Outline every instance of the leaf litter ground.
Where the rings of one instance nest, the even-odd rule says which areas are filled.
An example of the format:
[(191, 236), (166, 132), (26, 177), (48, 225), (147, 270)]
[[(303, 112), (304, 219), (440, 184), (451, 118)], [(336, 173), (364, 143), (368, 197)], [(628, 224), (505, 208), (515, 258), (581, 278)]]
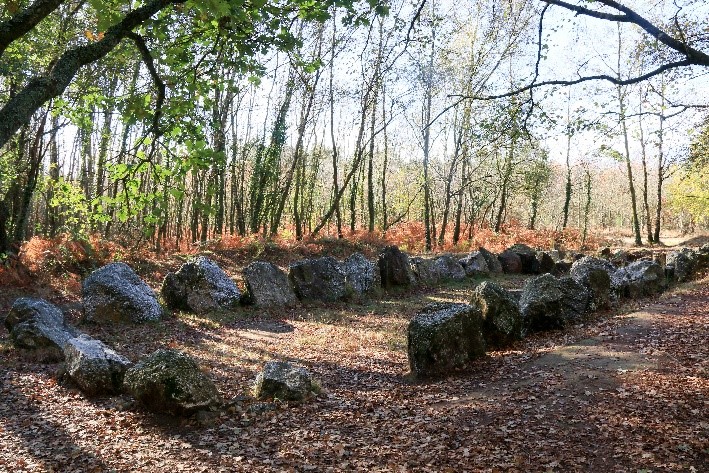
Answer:
[[(504, 352), (493, 352), (464, 371), (444, 379), (416, 382), (408, 377), (405, 334), (408, 321), (424, 304), (434, 301), (467, 301), (473, 285), (469, 283), (385, 297), (379, 300), (351, 304), (313, 305), (269, 312), (253, 309), (199, 316), (180, 314), (161, 323), (126, 328), (89, 326), (80, 327), (134, 360), (156, 348), (170, 346), (195, 356), (215, 380), (230, 408), (220, 415), (181, 420), (149, 414), (133, 404), (128, 396), (87, 399), (59, 375), (59, 365), (11, 347), (6, 331), (0, 339), (0, 471), (150, 471), (408, 471), (565, 472), (570, 471), (617, 472), (706, 471), (709, 464), (709, 279), (681, 286), (659, 297), (627, 305), (614, 312), (598, 314), (583, 326), (535, 335)], [(253, 379), (264, 361), (275, 358), (301, 362), (313, 372), (323, 390), (313, 402), (304, 404), (262, 403), (249, 398)], [(76, 306), (68, 303), (73, 323), (80, 319)], [(518, 287), (520, 279), (502, 281)]]

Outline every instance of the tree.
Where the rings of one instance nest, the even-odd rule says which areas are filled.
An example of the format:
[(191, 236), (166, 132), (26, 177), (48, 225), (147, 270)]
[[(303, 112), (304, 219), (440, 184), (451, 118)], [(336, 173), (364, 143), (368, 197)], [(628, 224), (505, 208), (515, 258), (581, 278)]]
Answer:
[[(568, 86), (591, 81), (607, 81), (618, 87), (642, 82), (670, 70), (695, 67), (709, 67), (709, 55), (706, 34), (702, 30), (702, 26), (707, 20), (695, 19), (688, 20), (681, 7), (677, 7), (677, 12), (663, 23), (650, 21), (632, 9), (615, 0), (579, 0), (579, 5), (560, 0), (538, 0), (545, 5), (541, 9), (537, 31), (538, 37), (535, 69), (531, 79), (528, 83), (513, 90), (496, 94), (469, 96), (458, 96), (460, 101), (468, 99), (477, 99), (488, 100), (508, 97), (539, 88), (553, 86)], [(573, 12), (575, 16), (583, 16), (616, 23), (620, 25), (635, 25), (650, 39), (657, 43), (657, 49), (662, 49), (662, 54), (656, 55), (657, 65), (653, 68), (638, 74), (625, 77), (602, 73), (583, 75), (581, 70), (576, 71), (577, 78), (569, 79), (559, 79), (540, 80), (540, 63), (552, 54), (546, 51), (547, 45), (543, 42), (546, 35), (544, 23), (547, 14), (551, 7), (557, 7)]]
[[(0, 110), (0, 147), (4, 146), (41, 106), (51, 99), (61, 95), (82, 67), (95, 62), (110, 54), (125, 38), (134, 41), (142, 51), (144, 42), (136, 30), (143, 28), (148, 31), (147, 24), (154, 26), (160, 41), (170, 39), (170, 33), (166, 28), (183, 24), (193, 25), (191, 33), (207, 37), (214, 35), (229, 38), (236, 57), (245, 58), (244, 67), (258, 53), (274, 47), (284, 50), (292, 50), (298, 42), (289, 29), (290, 23), (297, 17), (311, 21), (323, 21), (329, 18), (329, 10), (333, 5), (348, 9), (350, 21), (359, 15), (356, 11), (358, 0), (328, 0), (320, 2), (305, 0), (290, 0), (283, 2), (256, 2), (219, 0), (189, 3), (182, 0), (151, 0), (126, 14), (120, 13), (131, 6), (128, 2), (106, 0), (89, 3), (99, 5), (98, 9), (89, 12), (105, 29), (92, 41), (67, 49), (54, 62), (46, 73), (35, 76), (7, 101)], [(40, 23), (67, 0), (38, 0), (0, 23), (0, 56)], [(380, 13), (386, 13), (385, 5), (373, 0), (366, 2)], [(84, 6), (78, 14), (92, 7)], [(150, 55), (142, 55), (151, 63)]]

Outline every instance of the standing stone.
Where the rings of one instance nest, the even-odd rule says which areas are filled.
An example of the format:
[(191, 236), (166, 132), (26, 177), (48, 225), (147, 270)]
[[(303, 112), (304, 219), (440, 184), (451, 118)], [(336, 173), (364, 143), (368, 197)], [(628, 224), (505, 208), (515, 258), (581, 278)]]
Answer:
[(441, 275), (438, 268), (433, 259), (418, 257), (412, 257), (410, 261), (412, 271), (415, 276), (417, 283), (427, 286), (434, 286), (441, 282)]
[(63, 349), (67, 372), (71, 378), (79, 387), (85, 393), (90, 396), (119, 393), (122, 387), (125, 373), (130, 365), (129, 360), (115, 352), (100, 341), (83, 334), (77, 337), (69, 339), (64, 345)]
[(507, 249), (507, 251), (514, 252), (519, 256), (521, 265), (521, 272), (524, 274), (538, 274), (540, 271), (540, 264), (535, 250), (527, 245), (518, 243)]
[(200, 368), (194, 360), (186, 354), (173, 349), (160, 349), (147, 356), (125, 372), (124, 384), (125, 389), (150, 411), (168, 413), (174, 415), (189, 415), (199, 411), (214, 410), (223, 403), (214, 384)]
[(380, 274), (376, 265), (370, 261), (361, 253), (354, 253), (342, 263), (342, 268), (345, 273), (346, 282), (348, 289), (358, 295), (362, 295), (374, 292), (381, 286)]
[(417, 377), (438, 376), (466, 366), (470, 361), (485, 355), (485, 343), (482, 333), (482, 317), (480, 311), (475, 307), (465, 304), (458, 304), (436, 303), (428, 306), (411, 320), (408, 327), (408, 350), (409, 362), (412, 373)]
[(590, 294), (590, 300), (589, 309), (592, 311), (602, 308), (606, 308), (610, 305), (611, 275), (615, 272), (615, 268), (607, 261), (589, 256), (586, 256), (574, 262), (570, 271), (572, 278), (588, 290)]
[(291, 306), (297, 303), (297, 298), (289, 282), (287, 275), (272, 263), (261, 261), (255, 261), (247, 266), (244, 270), (244, 277), (250, 300), (254, 304), (259, 307), (274, 307)]
[(522, 271), (522, 262), (520, 256), (516, 253), (512, 251), (506, 250), (497, 256), (502, 268), (503, 272), (507, 274), (520, 274)]
[(678, 282), (683, 282), (688, 281), (692, 277), (697, 265), (697, 258), (695, 252), (688, 248), (682, 248), (681, 250), (670, 252), (667, 257), (667, 265), (673, 268), (674, 279)]
[(289, 279), (297, 296), (301, 299), (331, 302), (343, 299), (347, 295), (346, 286), (346, 276), (339, 262), (334, 258), (329, 256), (313, 259), (308, 259), (290, 265)]
[(480, 251), (476, 251), (471, 253), (464, 258), (460, 259), (459, 262), (464, 269), (466, 276), (470, 277), (487, 276), (490, 272), (486, 260)]
[(5, 326), (9, 332), (14, 346), (19, 348), (30, 349), (47, 349), (60, 359), (62, 355), (61, 350), (66, 341), (78, 334), (76, 330), (65, 323), (64, 316), (60, 309), (54, 305), (42, 299), (32, 298), (18, 298), (13, 304), (4, 321)]
[(402, 287), (406, 288), (415, 284), (415, 278), (410, 265), (409, 257), (395, 246), (387, 246), (380, 252), (378, 262), (381, 278), (381, 283), (384, 288)]
[(457, 260), (451, 254), (445, 254), (434, 258), (434, 263), (438, 271), (440, 278), (445, 281), (461, 281), (465, 280), (466, 276), (465, 270)]
[(538, 262), (539, 268), (538, 272), (541, 274), (549, 273), (553, 273), (555, 268), (556, 264), (553, 258), (547, 253), (543, 251), (538, 251), (536, 254), (536, 258)]
[(562, 305), (562, 310), (564, 315), (564, 319), (569, 323), (578, 323), (585, 317), (589, 310), (590, 294), (586, 288), (571, 277), (568, 276), (559, 278), (559, 283), (563, 294)]
[(238, 304), (241, 296), (240, 291), (236, 285), (215, 262), (203, 256), (199, 256), (192, 261), (183, 264), (176, 273), (168, 273), (164, 279), (161, 289), (161, 293), (167, 306), (172, 309), (190, 311), (196, 313), (203, 313), (215, 310), (235, 308)]
[(588, 311), (589, 293), (583, 286), (570, 277), (558, 279), (549, 273), (528, 279), (525, 284), (520, 300), (520, 312), (532, 331), (562, 328), (568, 324), (580, 322)]
[(489, 251), (482, 247), (479, 247), (479, 251), (485, 260), (489, 271), (494, 274), (499, 274), (503, 272), (502, 266), (496, 255), (495, 255)]
[(522, 339), (526, 331), (524, 320), (521, 315), (517, 301), (511, 293), (496, 283), (488, 281), (484, 281), (475, 288), (471, 297), (470, 305), (475, 307), (480, 311), (483, 321), (482, 330), (487, 346), (495, 348), (502, 348)]
[(255, 397), (259, 399), (278, 399), (284, 401), (303, 401), (313, 396), (314, 392), (314, 388), (310, 374), (304, 367), (294, 365), (286, 362), (274, 361), (265, 362), (263, 369), (257, 376), (255, 386)]
[(100, 322), (128, 322), (139, 323), (159, 320), (162, 315), (162, 309), (152, 289), (127, 265), (121, 262), (115, 262), (107, 265), (91, 273), (83, 284), (82, 291), (85, 320)]
[(639, 297), (653, 295), (661, 292), (666, 286), (665, 274), (661, 266), (653, 261), (641, 260), (628, 264), (627, 266), (616, 271), (613, 276), (613, 280), (614, 286), (618, 287), (623, 295), (634, 299)]

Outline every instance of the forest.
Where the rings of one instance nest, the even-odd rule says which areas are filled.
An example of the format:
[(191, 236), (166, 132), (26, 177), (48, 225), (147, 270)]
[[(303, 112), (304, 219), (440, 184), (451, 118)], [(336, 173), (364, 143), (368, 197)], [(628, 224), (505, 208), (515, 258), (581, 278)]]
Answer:
[(468, 242), (479, 229), (501, 232), (506, 226), (560, 230), (574, 228), (585, 236), (591, 229), (632, 231), (636, 244), (658, 242), (663, 228), (687, 233), (707, 226), (706, 154), (709, 125), (706, 115), (706, 5), (691, 1), (681, 8), (668, 1), (641, 20), (616, 20), (612, 11), (626, 11), (610, 1), (603, 15), (572, 14), (575, 7), (556, 1), (473, 2), (341, 2), (156, 2), (133, 6), (120, 1), (54, 1), (22, 2), (7, 0), (2, 15), (0, 202), (0, 253), (17, 252), (19, 244), (35, 236), (52, 238), (59, 234), (143, 243), (157, 249), (252, 236), (300, 239), (321, 236), (341, 237), (359, 232), (384, 233), (399, 226), (417, 226), (425, 235), (425, 250)]
[(709, 2), (697, 0), (0, 0), (0, 320), (0, 472), (340, 471), (601, 472), (702, 472), (709, 463), (709, 322)]

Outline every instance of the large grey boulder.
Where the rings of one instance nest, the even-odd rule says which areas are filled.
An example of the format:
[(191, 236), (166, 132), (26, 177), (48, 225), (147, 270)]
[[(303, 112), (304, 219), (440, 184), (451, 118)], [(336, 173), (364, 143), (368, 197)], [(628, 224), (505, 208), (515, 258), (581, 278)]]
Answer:
[(284, 362), (276, 361), (270, 361), (265, 363), (263, 369), (257, 376), (254, 390), (255, 397), (259, 399), (277, 399), (285, 401), (303, 401), (313, 396), (314, 390), (312, 379), (309, 372), (303, 367)]
[(503, 348), (518, 340), (522, 339), (526, 331), (524, 320), (521, 315), (517, 301), (511, 293), (496, 283), (488, 281), (484, 281), (476, 287), (471, 296), (470, 305), (475, 307), (480, 311), (483, 321), (482, 330), (484, 338), (488, 347)]
[(525, 274), (538, 274), (540, 271), (540, 263), (537, 257), (537, 252), (527, 245), (519, 243), (507, 248), (507, 251), (514, 252), (519, 256), (521, 265), (521, 272)]
[(503, 272), (502, 266), (496, 255), (495, 255), (483, 247), (479, 247), (479, 251), (485, 260), (489, 271), (494, 274), (498, 274)]
[(442, 281), (463, 281), (466, 277), (465, 271), (461, 264), (450, 254), (444, 254), (434, 258), (434, 263)]
[(343, 299), (347, 294), (346, 275), (338, 261), (330, 256), (313, 259), (307, 259), (290, 265), (288, 277), (298, 298), (306, 300), (315, 300), (329, 302)]
[(603, 308), (607, 308), (610, 304), (611, 300), (611, 276), (615, 271), (615, 267), (608, 261), (590, 256), (586, 256), (573, 263), (570, 272), (571, 277), (589, 291), (590, 295), (590, 302), (589, 309), (592, 311)]
[(501, 265), (503, 272), (507, 274), (518, 274), (522, 273), (522, 262), (520, 256), (516, 252), (505, 250), (504, 252), (500, 253), (497, 257)]
[(124, 385), (125, 389), (150, 411), (155, 412), (168, 413), (174, 415), (190, 415), (198, 411), (214, 410), (222, 404), (221, 398), (214, 384), (200, 368), (194, 360), (186, 354), (176, 350), (168, 349), (160, 349), (145, 357), (125, 372)]
[(161, 294), (168, 308), (200, 313), (223, 309), (230, 309), (238, 306), (241, 294), (234, 281), (228, 277), (220, 267), (213, 261), (203, 256), (199, 256), (193, 260), (183, 264), (176, 273), (168, 273), (165, 277), (161, 287)]
[(107, 346), (100, 341), (92, 338), (85, 334), (81, 334), (77, 337), (67, 340), (63, 347), (67, 373), (82, 391), (90, 396), (106, 394), (112, 394), (120, 392), (122, 387), (125, 373), (130, 365), (130, 361)]
[(381, 281), (382, 287), (386, 288), (401, 287), (406, 288), (415, 284), (416, 280), (411, 268), (409, 257), (396, 246), (386, 246), (380, 253), (378, 259), (378, 264), (381, 277)]
[(297, 303), (297, 298), (285, 273), (272, 263), (261, 261), (255, 261), (245, 268), (243, 273), (248, 294), (251, 302), (259, 307), (274, 307), (291, 306)]
[(679, 249), (681, 250), (671, 252), (667, 255), (666, 264), (673, 268), (674, 279), (679, 282), (684, 282), (690, 280), (693, 275), (696, 268), (698, 259), (696, 254), (692, 249), (686, 248)]
[(64, 316), (60, 309), (54, 305), (42, 299), (34, 298), (19, 298), (13, 304), (4, 321), (5, 326), (9, 332), (14, 346), (27, 349), (47, 349), (58, 358), (62, 357), (61, 350), (66, 341), (78, 334), (76, 330), (65, 323)]
[(412, 271), (415, 276), (417, 283), (423, 285), (432, 286), (438, 284), (441, 280), (441, 276), (438, 268), (434, 260), (430, 258), (412, 257), (410, 261)]
[(621, 294), (626, 297), (635, 298), (652, 295), (662, 292), (667, 286), (664, 271), (660, 265), (653, 261), (645, 260), (640, 260), (629, 264), (623, 268), (617, 270), (613, 276), (613, 283), (615, 287), (619, 288)]
[(490, 274), (490, 269), (489, 269), (485, 258), (479, 250), (471, 253), (463, 258), (457, 260), (464, 269), (466, 276), (471, 277), (486, 276)]
[(354, 253), (344, 261), (341, 266), (345, 273), (347, 288), (357, 295), (362, 295), (371, 293), (379, 289), (381, 285), (381, 278), (377, 266), (360, 253)]
[(472, 360), (485, 355), (485, 343), (482, 333), (482, 317), (480, 311), (475, 307), (465, 304), (456, 304), (436, 303), (426, 307), (410, 321), (408, 328), (408, 350), (409, 362), (412, 373), (418, 377), (438, 376), (463, 367)]
[(126, 264), (121, 262), (115, 262), (107, 265), (92, 272), (83, 283), (82, 291), (85, 320), (99, 322), (128, 322), (139, 323), (159, 320), (162, 316), (162, 309), (153, 290)]
[(549, 273), (528, 279), (525, 283), (520, 300), (520, 312), (531, 330), (535, 331), (562, 328), (569, 323), (577, 321), (585, 314), (588, 298), (585, 288), (571, 278), (558, 279)]
[(541, 274), (550, 273), (554, 273), (554, 271), (556, 264), (555, 260), (546, 252), (542, 251), (538, 251), (536, 254), (536, 258), (538, 262), (538, 272)]

